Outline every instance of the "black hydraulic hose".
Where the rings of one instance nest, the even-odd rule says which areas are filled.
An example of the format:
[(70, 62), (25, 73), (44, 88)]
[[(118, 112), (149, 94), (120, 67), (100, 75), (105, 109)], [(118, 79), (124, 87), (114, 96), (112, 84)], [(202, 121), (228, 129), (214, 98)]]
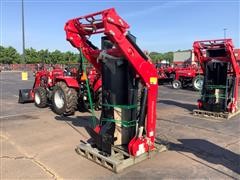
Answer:
[(140, 106), (139, 121), (138, 123), (139, 127), (143, 127), (145, 123), (146, 112), (147, 100), (148, 89), (145, 87), (144, 86), (142, 93), (141, 101)]
[(80, 49), (79, 54), (80, 52), (79, 62), (79, 66), (77, 76), (78, 81), (81, 77), (83, 73), (83, 63), (82, 52)]

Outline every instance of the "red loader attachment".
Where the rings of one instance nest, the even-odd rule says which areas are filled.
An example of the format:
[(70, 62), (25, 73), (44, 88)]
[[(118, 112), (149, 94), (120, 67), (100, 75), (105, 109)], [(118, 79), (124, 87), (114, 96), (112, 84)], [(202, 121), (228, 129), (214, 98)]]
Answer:
[(203, 71), (204, 77), (203, 87), (201, 91), (201, 99), (198, 100), (198, 110), (194, 110), (194, 114), (199, 116), (203, 116), (215, 118), (222, 118), (227, 119), (239, 113), (238, 96), (238, 84), (240, 75), (239, 72), (239, 66), (236, 60), (233, 49), (233, 44), (231, 39), (221, 39), (217, 40), (196, 41), (193, 45), (195, 54), (200, 63), (201, 67)]
[[(82, 143), (75, 149), (79, 154), (103, 166), (116, 172), (145, 159), (162, 149), (155, 145), (156, 123), (156, 104), (158, 91), (157, 76), (157, 71), (154, 66), (136, 44), (136, 38), (128, 32), (129, 26), (112, 8), (92, 14), (70, 20), (66, 23), (65, 28), (67, 39), (73, 46), (77, 48), (80, 52), (102, 75), (102, 109), (100, 123), (95, 128), (91, 130), (93, 140), (91, 144), (87, 143)], [(99, 49), (90, 42), (91, 35), (103, 33), (101, 40), (102, 47)], [(141, 92), (141, 102), (138, 101), (138, 96), (140, 90)], [(140, 82), (144, 88), (139, 89)]]

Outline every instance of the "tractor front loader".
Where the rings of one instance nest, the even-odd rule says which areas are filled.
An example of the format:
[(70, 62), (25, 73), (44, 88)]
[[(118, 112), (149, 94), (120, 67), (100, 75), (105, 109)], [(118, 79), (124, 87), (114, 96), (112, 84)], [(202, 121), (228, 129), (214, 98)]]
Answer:
[(238, 89), (238, 84), (240, 76), (239, 71), (239, 66), (236, 60), (233, 49), (233, 44), (231, 39), (220, 39), (218, 40), (214, 40), (198, 41), (194, 42), (193, 46), (195, 54), (200, 63), (204, 76), (203, 86), (201, 92), (201, 97), (198, 101), (198, 109), (194, 110), (192, 114), (203, 117), (219, 118), (228, 119), (234, 116), (240, 112), (239, 109), (238, 98), (239, 100)]
[(20, 89), (19, 92), (19, 103), (35, 102), (35, 105), (38, 107), (42, 108), (46, 107), (51, 99), (52, 92), (56, 77), (61, 76), (63, 76), (64, 72), (62, 69), (58, 68), (54, 68), (54, 69), (50, 71), (48, 70), (43, 66), (41, 68), (34, 73), (35, 79), (32, 89)]
[[(76, 152), (86, 158), (115, 172), (118, 172), (132, 165), (150, 157), (157, 152), (165, 150), (165, 146), (155, 144), (156, 128), (156, 104), (158, 92), (158, 75), (156, 69), (149, 59), (136, 44), (136, 38), (128, 31), (129, 25), (116, 13), (115, 9), (111, 8), (103, 11), (69, 20), (66, 24), (65, 28), (67, 39), (73, 46), (79, 50), (81, 55), (89, 61), (102, 75), (102, 107), (101, 116), (99, 120), (99, 124), (94, 124), (94, 128), (90, 128), (89, 131), (92, 137), (91, 141), (83, 142), (76, 147)], [(103, 34), (101, 41), (101, 48), (96, 48), (90, 41), (91, 36), (97, 34)]]

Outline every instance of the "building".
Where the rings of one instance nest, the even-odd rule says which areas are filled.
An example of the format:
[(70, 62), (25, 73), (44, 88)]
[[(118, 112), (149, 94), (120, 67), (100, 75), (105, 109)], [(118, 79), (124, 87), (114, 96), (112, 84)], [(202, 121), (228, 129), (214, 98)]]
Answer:
[(191, 64), (195, 64), (194, 58), (194, 54), (192, 50), (185, 50), (181, 51), (178, 51), (173, 53), (173, 63), (176, 64), (184, 64), (186, 63)]

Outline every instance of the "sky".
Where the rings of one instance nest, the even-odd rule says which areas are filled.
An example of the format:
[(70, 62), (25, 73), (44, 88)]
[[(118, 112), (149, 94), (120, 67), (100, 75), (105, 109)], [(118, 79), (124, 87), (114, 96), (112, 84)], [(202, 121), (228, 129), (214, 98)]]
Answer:
[[(65, 0), (24, 0), (25, 9), (25, 34), (26, 48), (32, 47), (38, 50), (43, 49), (67, 51), (77, 52), (65, 39), (64, 24), (70, 19), (89, 14), (109, 8), (114, 7), (118, 13), (130, 26), (130, 30), (137, 38), (137, 42), (143, 50), (162, 52), (190, 49), (192, 48), (193, 41), (197, 40), (216, 39), (224, 37), (224, 28), (226, 28), (226, 34), (228, 38), (232, 38), (236, 48), (240, 46), (240, 4), (239, 0), (150, 0)], [(0, 44), (4, 46), (12, 46), (17, 49), (21, 54), (22, 50), (21, 11), (21, 0), (0, 0)], [(93, 37), (93, 42), (99, 45), (101, 40)]]

